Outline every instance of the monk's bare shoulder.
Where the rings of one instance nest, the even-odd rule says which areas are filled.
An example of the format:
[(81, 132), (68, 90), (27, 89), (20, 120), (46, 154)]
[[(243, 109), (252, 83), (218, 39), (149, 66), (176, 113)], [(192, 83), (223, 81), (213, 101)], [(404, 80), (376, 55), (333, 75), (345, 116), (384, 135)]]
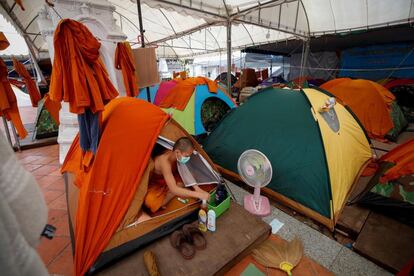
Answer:
[(171, 165), (168, 159), (168, 154), (163, 154), (155, 158), (154, 162), (155, 164), (155, 168), (156, 172), (160, 173), (160, 174), (166, 171), (171, 171)]

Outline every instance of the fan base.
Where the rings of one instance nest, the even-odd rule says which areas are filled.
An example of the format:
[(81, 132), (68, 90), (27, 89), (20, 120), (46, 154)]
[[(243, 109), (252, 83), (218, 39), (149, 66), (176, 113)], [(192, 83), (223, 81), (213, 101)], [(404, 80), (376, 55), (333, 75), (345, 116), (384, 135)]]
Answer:
[(268, 198), (263, 196), (260, 196), (260, 201), (259, 208), (257, 208), (254, 200), (254, 196), (252, 195), (246, 195), (244, 198), (244, 208), (251, 213), (255, 215), (265, 217), (263, 216), (268, 216), (271, 212), (270, 204)]

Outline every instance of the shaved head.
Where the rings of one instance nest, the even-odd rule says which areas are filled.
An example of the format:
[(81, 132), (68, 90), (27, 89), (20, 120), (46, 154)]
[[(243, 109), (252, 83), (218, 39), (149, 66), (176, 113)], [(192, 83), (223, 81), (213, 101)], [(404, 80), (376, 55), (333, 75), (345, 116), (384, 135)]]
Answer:
[(182, 152), (186, 152), (194, 149), (194, 146), (191, 140), (187, 137), (180, 137), (175, 143), (173, 147), (173, 151), (178, 150)]

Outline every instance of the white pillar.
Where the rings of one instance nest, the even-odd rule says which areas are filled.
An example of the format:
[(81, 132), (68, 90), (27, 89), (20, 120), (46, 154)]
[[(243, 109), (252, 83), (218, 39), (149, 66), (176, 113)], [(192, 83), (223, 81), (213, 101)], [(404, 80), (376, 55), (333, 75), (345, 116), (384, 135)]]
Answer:
[[(92, 2), (89, 0), (55, 0), (54, 3), (56, 12), (48, 7), (43, 8), (39, 13), (38, 25), (43, 36), (48, 45), (50, 57), (53, 63), (54, 52), (53, 41), (53, 33), (61, 17), (74, 19), (85, 24), (94, 35), (100, 40), (101, 44), (100, 53), (109, 75), (110, 79), (121, 95), (126, 95), (121, 72), (115, 69), (114, 64), (115, 51), (117, 42), (126, 40), (126, 37), (117, 25), (114, 15), (115, 7), (106, 0)], [(58, 141), (60, 149), (60, 162), (63, 163), (64, 159), (71, 144), (78, 131), (78, 123), (76, 115), (69, 112), (69, 108), (67, 103), (62, 103), (62, 108), (59, 115), (60, 121)]]

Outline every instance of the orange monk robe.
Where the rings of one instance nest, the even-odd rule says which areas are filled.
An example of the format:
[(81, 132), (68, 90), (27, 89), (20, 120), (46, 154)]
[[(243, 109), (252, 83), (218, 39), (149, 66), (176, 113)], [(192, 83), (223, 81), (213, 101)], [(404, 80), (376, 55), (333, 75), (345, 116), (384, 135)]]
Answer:
[(31, 77), (25, 66), (13, 57), (13, 63), (15, 71), (19, 74), (19, 76), (23, 78), (28, 92), (30, 96), (31, 102), (33, 107), (37, 107), (38, 103), (41, 99), (41, 95), (35, 82)]
[(127, 41), (122, 43), (117, 43), (117, 46), (115, 54), (115, 68), (122, 71), (123, 79), (126, 91), (126, 95), (130, 97), (136, 97), (138, 94), (138, 87), (137, 80), (135, 74), (135, 68), (133, 56), (130, 44)]
[(54, 119), (57, 125), (61, 124), (60, 123), (59, 116), (59, 112), (61, 108), (61, 103), (59, 102), (52, 101), (50, 98), (49, 93), (47, 93), (44, 97), (44, 105), (46, 109), (50, 114), (53, 119)]
[(0, 32), (0, 50), (4, 50), (9, 47), (10, 43), (9, 42), (5, 36), (3, 32)]
[(188, 78), (184, 80), (180, 79), (174, 79), (178, 84), (172, 88), (169, 93), (163, 100), (160, 104), (160, 108), (174, 108), (183, 111), (186, 107), (190, 99), (194, 92), (197, 85), (201, 85), (205, 84), (208, 85), (208, 90), (212, 93), (217, 93), (218, 87), (217, 83), (207, 78), (203, 77), (195, 77), (191, 78)]
[(55, 52), (50, 87), (50, 99), (59, 102), (64, 101), (69, 103), (70, 112), (78, 114), (83, 114), (86, 108), (90, 108), (93, 113), (103, 110), (106, 103), (117, 96), (118, 93), (109, 79), (108, 74), (99, 56), (100, 43), (89, 30), (85, 25), (74, 20), (69, 19), (65, 19), (60, 21), (55, 31), (54, 38), (54, 46)]
[[(167, 184), (163, 176), (164, 175), (157, 175), (153, 173), (150, 178), (148, 189), (144, 201), (144, 205), (153, 213), (159, 210), (162, 206), (167, 196), (169, 189)], [(177, 170), (176, 172), (175, 170), (174, 175), (176, 182), (182, 182), (182, 180)]]
[(8, 121), (12, 121), (13, 124), (16, 129), (18, 134), (21, 139), (23, 139), (27, 136), (27, 132), (25, 129), (20, 116), (17, 104), (17, 99), (8, 80), (8, 74), (7, 67), (3, 60), (0, 57), (0, 116), (4, 116)]

